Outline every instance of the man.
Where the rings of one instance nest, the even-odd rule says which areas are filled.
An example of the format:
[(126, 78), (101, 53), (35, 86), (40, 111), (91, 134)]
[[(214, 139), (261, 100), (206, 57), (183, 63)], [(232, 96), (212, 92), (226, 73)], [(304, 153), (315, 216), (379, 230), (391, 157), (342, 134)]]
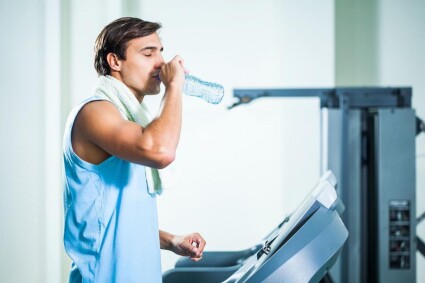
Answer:
[[(73, 109), (69, 116), (64, 136), (65, 189), (64, 194), (65, 221), (64, 244), (67, 252), (73, 261), (69, 282), (161, 282), (160, 248), (169, 250), (197, 261), (201, 259), (205, 244), (204, 239), (197, 233), (181, 236), (177, 236), (158, 230), (156, 203), (156, 194), (161, 193), (165, 177), (158, 170), (167, 167), (174, 159), (180, 133), (182, 116), (182, 89), (184, 81), (183, 58), (176, 56), (166, 64), (161, 54), (163, 47), (156, 31), (160, 28), (160, 24), (127, 17), (116, 20), (105, 27), (96, 40), (95, 51), (95, 67), (99, 77), (94, 95)], [(165, 92), (158, 115), (151, 122), (143, 101), (145, 96), (159, 94), (161, 81), (165, 87)]]

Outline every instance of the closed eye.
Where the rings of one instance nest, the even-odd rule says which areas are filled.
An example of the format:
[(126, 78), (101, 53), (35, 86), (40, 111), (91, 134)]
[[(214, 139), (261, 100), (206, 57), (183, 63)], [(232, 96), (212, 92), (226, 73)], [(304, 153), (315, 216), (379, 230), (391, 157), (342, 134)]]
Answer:
[(162, 46), (159, 48), (155, 46), (148, 46), (143, 48), (139, 51), (144, 52), (150, 52), (148, 53), (142, 53), (143, 55), (148, 57), (152, 56), (153, 51), (154, 52), (157, 52), (158, 51), (162, 53), (162, 52), (164, 48)]

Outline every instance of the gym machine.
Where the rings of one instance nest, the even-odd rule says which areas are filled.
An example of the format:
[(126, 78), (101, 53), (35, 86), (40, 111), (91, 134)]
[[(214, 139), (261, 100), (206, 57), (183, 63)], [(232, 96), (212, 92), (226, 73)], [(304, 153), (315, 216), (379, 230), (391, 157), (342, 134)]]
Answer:
[(416, 225), (425, 218), (424, 213), (416, 220), (416, 194), (415, 137), (425, 130), (425, 123), (415, 116), (415, 111), (411, 107), (412, 88), (408, 87), (339, 87), (315, 89), (238, 89), (233, 91), (237, 101), (231, 108), (264, 97), (316, 97), (320, 98), (321, 116), (321, 171), (332, 170), (339, 181), (338, 194), (346, 205), (346, 210), (342, 218), (350, 234), (339, 260), (326, 278), (326, 282), (363, 283), (390, 282), (416, 282), (416, 250), (425, 255), (423, 242), (416, 234)]
[(344, 206), (337, 197), (335, 176), (329, 171), (322, 177), (314, 188), (292, 214), (288, 217), (270, 233), (258, 244), (249, 249), (237, 252), (204, 252), (202, 261), (195, 263), (186, 258), (181, 258), (177, 263), (175, 268), (164, 273), (163, 278), (163, 283), (257, 283), (262, 282), (266, 283), (285, 282), (319, 282), (333, 265), (338, 257), (348, 236), (348, 232), (340, 218)]

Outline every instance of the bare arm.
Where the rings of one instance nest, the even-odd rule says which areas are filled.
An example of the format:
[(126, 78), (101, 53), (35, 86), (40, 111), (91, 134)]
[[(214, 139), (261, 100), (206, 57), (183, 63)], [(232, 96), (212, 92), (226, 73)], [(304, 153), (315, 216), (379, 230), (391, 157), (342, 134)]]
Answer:
[(184, 74), (183, 69), (180, 65), (181, 58), (177, 57), (161, 68), (161, 78), (166, 87), (166, 91), (161, 104), (159, 115), (145, 128), (135, 123), (124, 120), (117, 109), (108, 101), (97, 101), (89, 103), (82, 108), (76, 120), (72, 135), (74, 151), (85, 160), (97, 164), (104, 160), (111, 155), (136, 163), (155, 168), (163, 168), (173, 162), (180, 135), (182, 109), (182, 85), (184, 81)]

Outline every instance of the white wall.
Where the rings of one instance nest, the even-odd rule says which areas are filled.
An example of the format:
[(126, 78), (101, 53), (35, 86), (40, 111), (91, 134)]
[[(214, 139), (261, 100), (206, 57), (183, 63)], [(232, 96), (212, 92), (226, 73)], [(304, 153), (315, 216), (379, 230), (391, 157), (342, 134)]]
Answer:
[[(41, 263), (37, 258), (44, 258), (42, 230), (38, 228), (42, 223), (43, 197), (40, 193), (39, 187), (43, 182), (43, 173), (38, 161), (42, 159), (43, 137), (42, 104), (43, 103), (42, 84), (43, 77), (41, 69), (43, 55), (41, 43), (38, 39), (40, 35), (44, 14), (41, 7), (36, 2), (26, 6), (18, 1), (7, 7), (1, 2), (0, 12), (2, 18), (12, 21), (14, 17), (10, 11), (19, 11), (23, 18), (31, 19), (31, 22), (23, 21), (16, 23), (15, 33), (10, 33), (7, 29), (7, 25), (1, 25), (1, 51), (3, 63), (8, 68), (1, 68), (1, 78), (7, 78), (13, 76), (13, 80), (2, 80), (1, 88), (0, 119), (2, 132), (0, 140), (0, 168), (2, 176), (0, 180), (0, 221), (1, 225), (0, 264), (0, 274), (12, 279), (23, 282), (28, 281), (32, 278), (40, 279), (43, 275)], [(34, 71), (31, 76), (26, 76), (28, 66), (34, 67)], [(19, 265), (26, 269), (26, 273), (19, 272)], [(12, 48), (16, 48), (18, 52), (11, 52)], [(29, 150), (35, 147), (39, 150)], [(25, 79), (25, 84), (21, 83)]]
[(51, 0), (37, 1), (0, 1), (0, 52), (3, 66), (0, 70), (1, 83), (0, 88), (0, 213), (0, 273), (2, 282), (58, 282), (60, 277), (60, 252), (61, 248), (60, 235), (60, 161), (59, 100), (60, 96), (59, 91), (59, 1)]

